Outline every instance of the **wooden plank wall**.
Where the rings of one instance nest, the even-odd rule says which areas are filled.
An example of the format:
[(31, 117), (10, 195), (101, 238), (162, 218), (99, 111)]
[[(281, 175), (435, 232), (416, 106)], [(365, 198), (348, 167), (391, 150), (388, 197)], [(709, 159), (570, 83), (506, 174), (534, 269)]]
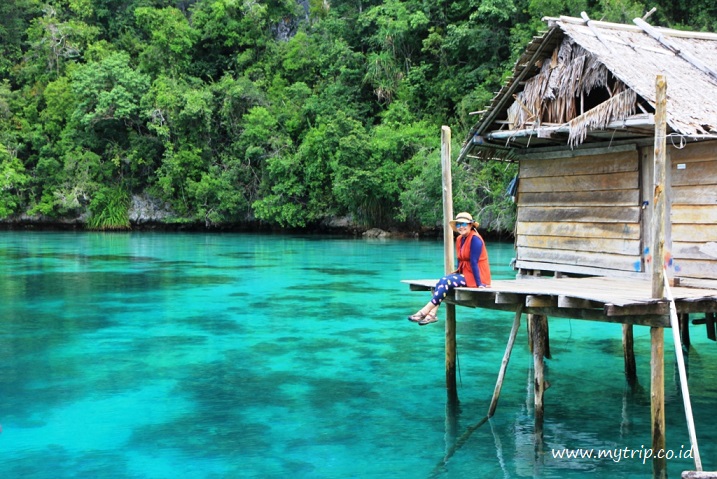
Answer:
[(675, 276), (699, 278), (717, 279), (717, 141), (687, 144), (684, 148), (670, 148), (672, 191), (671, 221), (672, 225), (672, 252)]
[(518, 220), (516, 231), (517, 267), (522, 268), (535, 263), (537, 269), (592, 274), (605, 274), (611, 270), (642, 272), (641, 251), (641, 209), (639, 153), (634, 147), (625, 151), (609, 151), (565, 158), (525, 159), (520, 160), (520, 173), (518, 203)]

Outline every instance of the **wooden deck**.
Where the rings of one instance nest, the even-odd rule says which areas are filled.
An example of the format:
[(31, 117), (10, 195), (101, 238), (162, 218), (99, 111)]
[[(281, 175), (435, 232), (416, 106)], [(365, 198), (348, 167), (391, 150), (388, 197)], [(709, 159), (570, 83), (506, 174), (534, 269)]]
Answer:
[[(651, 298), (651, 284), (650, 280), (600, 277), (572, 278), (532, 278), (494, 281), (491, 288), (459, 288), (445, 301), (462, 306), (510, 311), (515, 311), (520, 303), (524, 306), (523, 313), (539, 315), (659, 327), (670, 327), (668, 300)], [(681, 286), (670, 287), (678, 313), (708, 313), (717, 312), (717, 289)], [(412, 291), (431, 291), (437, 280), (405, 280)]]

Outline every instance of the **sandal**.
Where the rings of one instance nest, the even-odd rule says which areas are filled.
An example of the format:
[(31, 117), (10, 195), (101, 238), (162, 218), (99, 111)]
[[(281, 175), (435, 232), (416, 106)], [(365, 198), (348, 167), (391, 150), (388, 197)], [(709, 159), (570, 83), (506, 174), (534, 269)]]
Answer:
[(429, 314), (427, 315), (426, 315), (424, 319), (418, 322), (419, 325), (422, 326), (433, 323), (438, 321), (436, 315)]
[(408, 315), (408, 320), (414, 322), (418, 322), (422, 321), (425, 317), (426, 315), (422, 313), (420, 311), (414, 314), (409, 316)]

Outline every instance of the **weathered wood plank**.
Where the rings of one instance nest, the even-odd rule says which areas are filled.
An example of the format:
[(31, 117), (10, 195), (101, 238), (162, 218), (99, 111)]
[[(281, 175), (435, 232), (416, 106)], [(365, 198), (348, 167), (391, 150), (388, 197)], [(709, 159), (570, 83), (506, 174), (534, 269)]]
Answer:
[(706, 142), (689, 143), (683, 148), (670, 148), (670, 155), (672, 163), (695, 162), (713, 160), (717, 159), (717, 141), (704, 141)]
[(674, 242), (681, 241), (687, 243), (692, 242), (698, 239), (705, 242), (712, 241), (717, 241), (717, 228), (713, 225), (702, 225), (680, 224), (672, 224), (672, 241)]
[(580, 238), (560, 236), (535, 236), (521, 235), (516, 238), (516, 245), (535, 248), (543, 248), (558, 249), (576, 251), (590, 251), (604, 253), (612, 253), (624, 255), (640, 255), (641, 251), (641, 245), (639, 240), (627, 240), (612, 238)]
[(687, 259), (678, 259), (675, 260), (675, 276), (696, 278), (709, 279), (717, 279), (717, 261), (711, 261)]
[(521, 247), (517, 247), (517, 259), (524, 261), (528, 260), (533, 261), (571, 265), (589, 266), (603, 268), (618, 270), (636, 271), (636, 263), (640, 261), (640, 257), (590, 252), (581, 252)]
[(717, 221), (717, 205), (706, 206), (690, 205), (674, 205), (673, 203), (671, 211), (671, 220), (673, 224), (693, 224), (714, 225)]
[(712, 161), (688, 162), (672, 162), (672, 186), (696, 185), (713, 185), (717, 184), (717, 161), (713, 160)]
[(640, 204), (640, 193), (638, 189), (630, 190), (590, 191), (539, 192), (526, 192), (520, 194), (520, 204), (527, 206), (551, 206), (562, 205), (585, 206), (634, 206)]
[[(460, 293), (461, 298), (477, 298), (482, 302), (491, 303), (502, 295), (512, 295), (519, 298), (529, 295), (538, 296), (561, 296), (623, 306), (634, 304), (655, 303), (660, 301), (651, 297), (651, 283), (649, 279), (637, 279), (610, 277), (596, 277), (574, 278), (531, 277), (531, 279), (495, 280), (492, 288), (457, 288), (455, 293)], [(677, 304), (711, 301), (717, 303), (717, 281), (703, 281), (687, 279), (683, 282), (689, 286), (675, 286), (670, 289)], [(405, 280), (401, 282), (411, 285), (430, 287), (436, 283), (437, 279), (421, 279), (419, 280)], [(515, 311), (514, 304), (509, 310)]]
[(607, 275), (615, 277), (628, 278), (644, 278), (646, 274), (641, 264), (640, 271), (630, 270), (617, 270), (610, 268), (604, 268), (593, 266), (576, 265), (558, 264), (527, 260), (517, 260), (515, 266), (519, 269), (533, 270), (552, 271), (572, 274), (600, 276)]
[[(717, 204), (717, 184), (713, 187), (706, 187), (703, 185), (677, 186), (673, 186), (672, 190), (673, 196), (673, 205), (713, 205)], [(717, 163), (714, 167), (717, 168)]]
[(520, 160), (520, 178), (528, 178), (550, 176), (577, 175), (601, 175), (622, 172), (635, 172), (638, 168), (638, 156), (636, 150), (610, 153), (561, 159), (556, 162), (554, 158), (537, 160)]
[(518, 206), (517, 217), (518, 221), (545, 222), (572, 221), (576, 222), (599, 223), (639, 223), (640, 209), (638, 206), (632, 207), (558, 207), (532, 207)]
[(579, 191), (620, 190), (633, 189), (638, 188), (638, 176), (637, 172), (620, 172), (618, 173), (609, 173), (602, 175), (567, 175), (551, 177), (520, 178), (518, 189), (520, 194), (527, 192)]
[(707, 242), (703, 243), (689, 242), (673, 242), (672, 256), (677, 259), (695, 259), (709, 261), (717, 261), (717, 242)]
[[(457, 288), (454, 292), (454, 297), (456, 301), (467, 301), (471, 300), (476, 295), (470, 290), (461, 288)], [(498, 293), (490, 292), (481, 295), (481, 301), (489, 301), (498, 302), (497, 296), (504, 293)]]
[(568, 236), (579, 238), (624, 238), (628, 240), (640, 240), (640, 223), (598, 223), (564, 222), (521, 222), (516, 224), (516, 235)]
[(640, 141), (617, 141), (613, 140), (600, 143), (591, 143), (587, 147), (585, 143), (567, 151), (564, 147), (543, 147), (538, 150), (530, 149), (522, 150), (515, 153), (522, 160), (552, 160), (590, 156), (602, 156), (609, 153), (612, 154), (629, 151), (636, 152)]

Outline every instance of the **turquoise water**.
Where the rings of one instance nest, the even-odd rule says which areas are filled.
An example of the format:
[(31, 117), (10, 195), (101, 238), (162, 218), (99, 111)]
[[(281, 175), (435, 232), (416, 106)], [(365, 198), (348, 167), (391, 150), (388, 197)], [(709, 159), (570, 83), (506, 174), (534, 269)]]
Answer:
[[(129, 234), (0, 232), (0, 442), (2, 478), (43, 479), (84, 478), (464, 478), (503, 477), (576, 478), (588, 475), (614, 478), (651, 477), (651, 465), (638, 457), (650, 443), (649, 329), (635, 328), (638, 372), (643, 389), (631, 393), (624, 385), (620, 325), (556, 319), (550, 321), (552, 360), (548, 361), (545, 434), (541, 446), (533, 436), (531, 366), (524, 324), (521, 328), (495, 417), (468, 435), (463, 434), (485, 416), (514, 315), (458, 307), (459, 409), (446, 406), (443, 321), (421, 328), (404, 319), (429, 299), (427, 293), (411, 292), (401, 279), (438, 278), (442, 268), (442, 244), (434, 241), (349, 239), (228, 234)], [(717, 402), (717, 344), (706, 339), (702, 325), (693, 327), (689, 367), (700, 448), (705, 469), (717, 469), (714, 409)], [(689, 447), (679, 388), (671, 359), (666, 365), (667, 445), (677, 456)], [(630, 449), (631, 460), (553, 458), (553, 449)], [(489, 244), (494, 279), (510, 279), (511, 244)], [(694, 467), (688, 458), (668, 460), (669, 478)], [(674, 358), (669, 329), (666, 335), (666, 356)], [(445, 460), (460, 436), (461, 447)]]

